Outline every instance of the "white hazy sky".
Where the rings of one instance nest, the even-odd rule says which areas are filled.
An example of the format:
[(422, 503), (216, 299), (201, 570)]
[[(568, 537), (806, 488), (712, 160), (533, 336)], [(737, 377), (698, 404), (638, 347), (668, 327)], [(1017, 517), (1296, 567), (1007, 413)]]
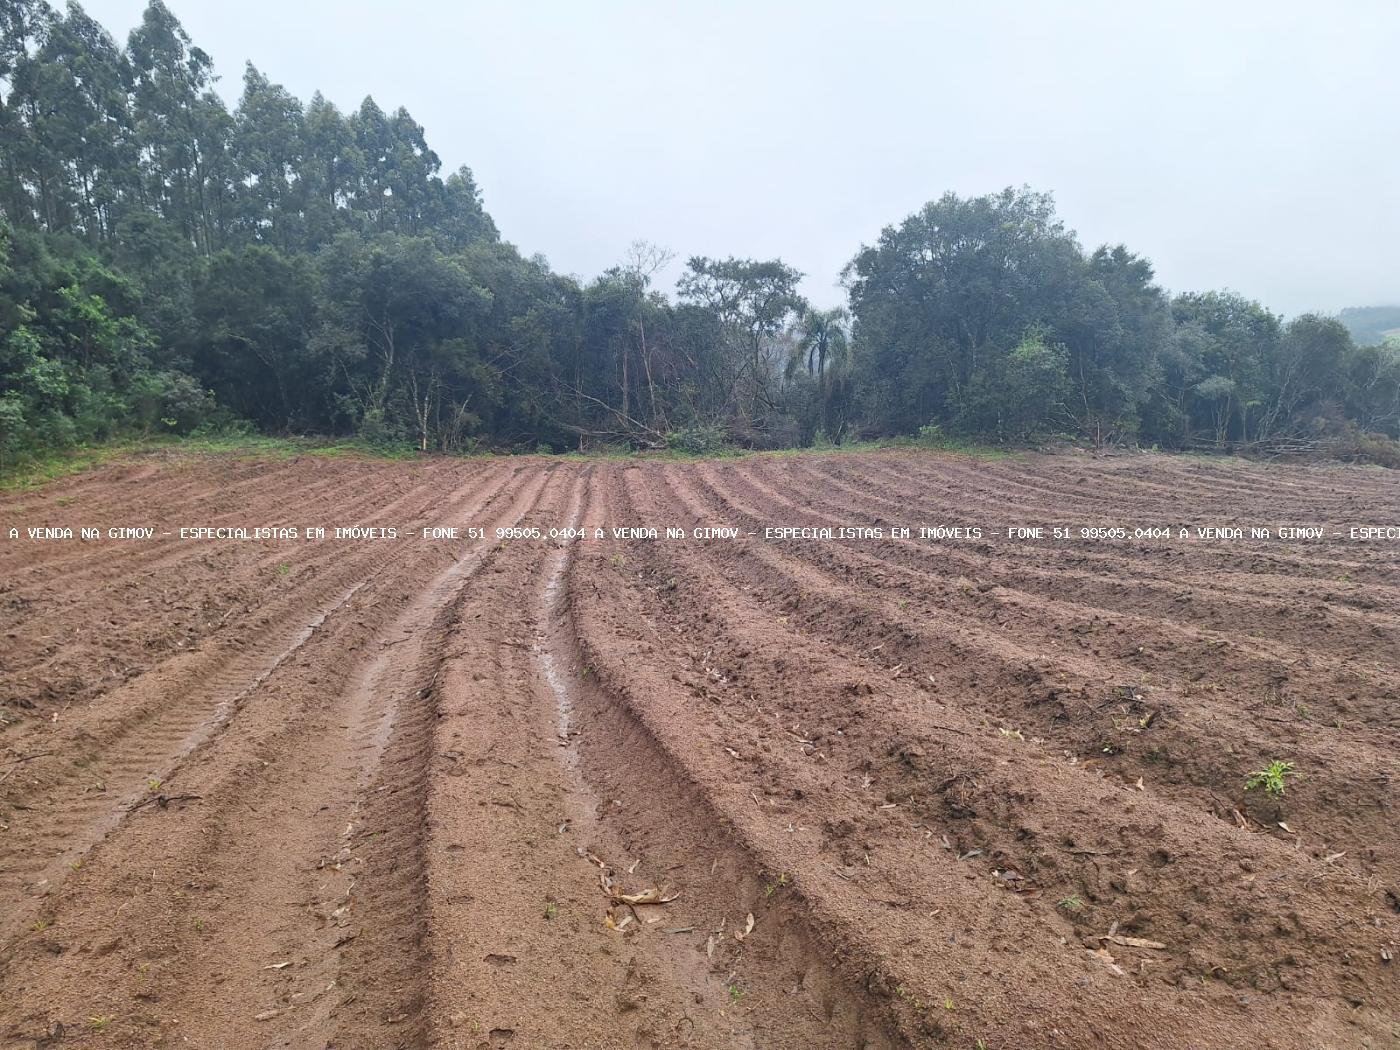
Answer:
[[(1120, 241), (1154, 261), (1161, 282), (1173, 291), (1229, 287), (1286, 314), (1400, 300), (1400, 5), (1392, 0), (1061, 2), (670, 0), (544, 0), (482, 3), (423, 0), (166, 0), (196, 42), (214, 57), (224, 95), (236, 102), (245, 59), (305, 100), (316, 88), (347, 111), (369, 93), (387, 110), (404, 104), (424, 127), (446, 170), (468, 163), (504, 236), (527, 253), (543, 252), (556, 269), (589, 277), (621, 259), (628, 242), (643, 237), (685, 255), (780, 256), (806, 273), (805, 292), (822, 305), (841, 301), (838, 273), (860, 244), (946, 190), (973, 195), (1022, 184), (1054, 192), (1062, 216), (1087, 246)], [(144, 0), (87, 0), (86, 8), (124, 42)]]

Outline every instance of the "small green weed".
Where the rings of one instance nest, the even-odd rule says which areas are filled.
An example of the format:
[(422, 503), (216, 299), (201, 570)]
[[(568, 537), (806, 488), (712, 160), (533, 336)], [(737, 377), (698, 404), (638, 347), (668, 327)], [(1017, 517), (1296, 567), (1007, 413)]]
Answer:
[(1288, 761), (1272, 760), (1268, 766), (1249, 775), (1245, 783), (1245, 790), (1262, 789), (1269, 797), (1278, 798), (1285, 794), (1285, 778), (1296, 775), (1294, 764)]

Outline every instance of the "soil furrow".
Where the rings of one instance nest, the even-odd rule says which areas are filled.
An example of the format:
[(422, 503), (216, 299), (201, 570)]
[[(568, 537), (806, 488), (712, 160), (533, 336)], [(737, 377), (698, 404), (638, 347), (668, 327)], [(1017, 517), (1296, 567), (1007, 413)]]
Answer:
[[(5, 786), (8, 805), (25, 808), (8, 820), (10, 826), (1, 846), (7, 876), (0, 885), (5, 894), (48, 893), (90, 846), (109, 833), (129, 807), (149, 793), (151, 783), (165, 780), (192, 751), (223, 730), (256, 688), (314, 637), (332, 615), (348, 607), (367, 582), (384, 575), (415, 547), (401, 543), (388, 556), (367, 551), (348, 559), (316, 586), (288, 594), (286, 610), (278, 612), (275, 601), (261, 611), (258, 633), (173, 660), (111, 695), (87, 718), (80, 712), (58, 723), (48, 723), (22, 741), (28, 752), (41, 755)], [(466, 507), (486, 508), (518, 479), (504, 474), (481, 491), (464, 497)], [(7, 941), (29, 910), (16, 909), (7, 914), (3, 934)]]
[[(139, 806), (45, 905), (41, 926), (14, 950), (8, 969), (30, 968), (16, 983), (26, 1004), (45, 1003), (44, 1023), (80, 1020), (84, 1007), (69, 990), (72, 966), (41, 966), (51, 943), (95, 955), (109, 977), (101, 1003), (130, 1037), (170, 1034), (158, 1003), (170, 1004), (191, 1036), (229, 1046), (314, 1045), (336, 1002), (354, 996), (340, 981), (337, 957), (358, 931), (344, 916), (366, 893), (351, 894), (356, 880), (373, 877), (352, 864), (375, 833), (356, 820), (381, 754), (422, 741), (422, 715), (414, 711), (396, 728), (398, 705), (426, 692), (449, 611), (489, 548), (480, 540), (464, 557), (452, 556), (431, 582), (424, 575), (446, 550), (427, 548), (396, 574), (382, 574), (346, 605), (350, 614), (333, 620), (257, 683), (239, 703), (238, 734), (223, 733), (198, 748), (159, 788), (172, 802)], [(535, 472), (496, 520), (510, 525), (532, 505), (547, 475)], [(95, 886), (128, 886), (127, 912), (117, 920), (97, 913)], [(211, 988), (218, 988), (220, 1010), (201, 1021)], [(243, 1019), (245, 1035), (229, 1038), (229, 1017)], [(147, 871), (153, 840), (161, 842), (157, 871)], [(346, 662), (343, 653), (364, 653)]]
[[(1220, 602), (1237, 605), (1257, 600), (1265, 604), (1263, 610), (1250, 609), (1250, 619), (1312, 599), (1345, 605), (1368, 613), (1379, 608), (1400, 610), (1400, 586), (1385, 585), (1370, 574), (1364, 586), (1330, 577), (1318, 579), (1319, 590), (1304, 590), (1295, 571), (1263, 572), (1253, 560), (1247, 572), (1212, 565), (1196, 568), (1197, 556), (1166, 544), (1114, 546), (1114, 553), (1097, 554), (1077, 546), (1005, 543), (1000, 536), (987, 536), (984, 542), (965, 545), (943, 544), (937, 547), (940, 558), (952, 564), (1027, 578), (1029, 585), (1052, 586), (1050, 581), (1063, 580), (1060, 592), (1085, 590), (1123, 604), (1131, 600), (1151, 604), (1155, 611), (1185, 616), (1203, 606), (1209, 616)], [(769, 470), (760, 472), (770, 488), (790, 493), (794, 498), (831, 504), (832, 508), (866, 512), (879, 507), (895, 521), (909, 515), (908, 496), (884, 495), (878, 487), (849, 481), (839, 466), (823, 470), (803, 464), (786, 464), (776, 478)], [(1296, 564), (1278, 557), (1280, 570), (1296, 570)]]
[[(994, 527), (1027, 524), (1067, 524), (1103, 527), (1140, 525), (1223, 526), (1333, 525), (1339, 527), (1392, 520), (1400, 508), (1388, 509), (1385, 502), (1347, 501), (1305, 505), (1249, 500), (1230, 490), (1200, 501), (1189, 501), (1176, 494), (1155, 504), (1136, 503), (1114, 492), (1112, 480), (1097, 486), (1111, 493), (1108, 510), (1084, 518), (1080, 509), (1086, 494), (1096, 490), (1089, 478), (1061, 497), (1021, 503), (1008, 500), (1000, 489), (996, 463), (977, 468), (954, 458), (925, 461), (874, 460), (865, 483), (886, 488), (913, 506), (971, 511)], [(1389, 547), (1347, 545), (1326, 537), (1307, 546), (1293, 546), (1281, 557), (1273, 543), (1244, 539), (1225, 544), (1200, 544), (1191, 551), (1200, 561), (1247, 572), (1296, 564), (1296, 570), (1328, 580), (1351, 569), (1364, 568), (1392, 584), (1400, 582), (1400, 557)], [(1152, 555), (1165, 548), (1151, 544), (1137, 547), (1138, 552)], [(1026, 548), (1056, 549), (1051, 542), (1026, 542)], [(1132, 555), (1135, 546), (1127, 545), (1124, 552)]]
[[(1390, 542), (1142, 542), (763, 538), (766, 525), (1392, 523), (1400, 492), (1376, 471), (1116, 456), (1037, 455), (997, 461), (903, 450), (686, 462), (544, 459), (425, 461), (140, 459), (0, 500), (5, 522), (355, 524), (475, 526), (457, 539), (158, 547), (10, 544), (0, 557), (0, 834), (0, 1046), (379, 1048), (934, 1048), (1303, 1050), (1400, 1045), (1400, 890), (1395, 871), (1400, 548)], [(1293, 762), (1276, 797), (1244, 781), (1271, 758)], [(737, 537), (692, 538), (692, 526), (737, 525)], [(681, 526), (678, 537), (612, 527)]]
[[(344, 554), (331, 545), (288, 541), (242, 542), (234, 546), (174, 541), (178, 549), (161, 553), (159, 565), (145, 564), (142, 551), (125, 549), (107, 553), (104, 584), (65, 573), (63, 585), (8, 589), (0, 600), (10, 614), (0, 618), (0, 626), (15, 642), (3, 671), (12, 688), (9, 704), (38, 708), (79, 701), (136, 676), (168, 656), (192, 648), (211, 635), (239, 630), (249, 613), (257, 614), (270, 595), (303, 587), (317, 575), (344, 564)], [(385, 492), (370, 492), (355, 504), (367, 517), (339, 519), (356, 524), (404, 524), (393, 513), (415, 518), (441, 498), (439, 490), (420, 484), (390, 500)], [(69, 668), (110, 660), (108, 675), (75, 682)], [(268, 495), (267, 503), (285, 515), (286, 496)], [(316, 520), (318, 509), (304, 505), (296, 520)], [(82, 616), (83, 609), (104, 609), (100, 621)], [(471, 491), (473, 475), (469, 473), (462, 490)], [(62, 623), (44, 630), (31, 625)]]
[[(1150, 687), (1133, 664), (1107, 657), (1096, 649), (1084, 654), (1073, 633), (1064, 638), (1038, 624), (1075, 623), (1049, 605), (1022, 616), (1008, 614), (1008, 603), (961, 581), (929, 595), (923, 588), (897, 588), (889, 567), (868, 568), (858, 553), (846, 554), (827, 545), (786, 554), (782, 547), (754, 546), (744, 551), (745, 568), (735, 576), (783, 612), (784, 621), (941, 697), (976, 694), (1004, 732), (1034, 736), (1130, 783), (1148, 781), (1153, 792), (1232, 822), (1240, 811), (1271, 827), (1281, 817), (1275, 805), (1258, 805), (1242, 791), (1249, 756), (1237, 755), (1228, 740), (1244, 721), (1259, 744), (1258, 756), (1285, 754), (1311, 774), (1308, 795), (1289, 809), (1291, 824), (1309, 829), (1318, 856), (1343, 848), (1366, 873), (1385, 869), (1383, 862), (1400, 844), (1384, 826), (1378, 836), (1372, 819), (1396, 805), (1394, 751), (1371, 727), (1348, 730), (1298, 719), (1286, 721), (1213, 696), (1211, 683), (1194, 691), (1169, 675), (1153, 675)], [(700, 520), (705, 510), (683, 484), (675, 484), (673, 499)], [(746, 510), (703, 478), (697, 486), (738, 513)], [(1148, 622), (1128, 633), (1133, 643), (1145, 639)]]
[[(880, 869), (908, 855), (909, 846), (886, 841), (876, 847), (874, 830), (893, 821), (908, 829), (901, 838), (928, 846), (917, 830), (931, 819), (947, 826), (956, 853), (982, 857), (968, 867), (982, 870), (1002, 893), (1035, 887), (1035, 896), (1019, 898), (1034, 905), (1033, 915), (1051, 937), (1066, 935), (1049, 917), (1058, 917), (1053, 901), (1040, 901), (1062, 886), (1079, 887), (1097, 921), (1117, 911), (1138, 931), (1147, 927), (1176, 949), (1166, 970), (1153, 969), (1172, 982), (1224, 946), (1141, 900), (1187, 899), (1186, 891), (1215, 866), (1202, 861), (1202, 841), (1210, 844), (1205, 853), (1226, 848), (1251, 870), (1257, 866), (1270, 871), (1269, 880), (1279, 894), (1309, 896), (1300, 879), (1288, 879), (1290, 849), (1253, 836), (1240, 841), (1238, 833), (1198, 817), (1172, 812), (1155, 800), (1123, 793), (1123, 788), (1092, 787), (1096, 778), (1088, 771), (1049, 759), (1032, 747), (1022, 760), (1033, 769), (1037, 789), (1016, 788), (1003, 770), (1008, 748), (1022, 745), (983, 735), (975, 722), (968, 723), (956, 707), (940, 709), (903, 682), (880, 683), (867, 703), (866, 668), (848, 664), (825, 646), (808, 654), (809, 646), (734, 590), (726, 598), (708, 582), (684, 637), (691, 657), (684, 678), (671, 678), (688, 685), (699, 697), (684, 707), (685, 715), (673, 710), (667, 724), (710, 722), (701, 712), (762, 714), (770, 705), (815, 740), (821, 754), (834, 763), (836, 752), (860, 751), (864, 739), (890, 742), (888, 751), (866, 752), (868, 758), (852, 767), (848, 756), (841, 764), (848, 782), (862, 775), (881, 782), (891, 814), (871, 822), (872, 804), (848, 809), (849, 817), (824, 828), (826, 835), (866, 837), (866, 856), (880, 848)], [(710, 741), (745, 756), (735, 762), (740, 770), (754, 766), (769, 773), (759, 779), (758, 792), (766, 796), (780, 786), (803, 784), (801, 793), (789, 788), (781, 794), (789, 813), (806, 810), (839, 811), (830, 780), (797, 773), (804, 760), (760, 745), (776, 735), (760, 728), (757, 739), (741, 730)], [(986, 907), (967, 902), (961, 908), (952, 901), (965, 888), (959, 877), (935, 890), (926, 885), (933, 873), (916, 864), (919, 874), (908, 873), (893, 896), (910, 913), (937, 914), (941, 904), (954, 912), (987, 914)], [(1227, 960), (1235, 981), (1258, 982), (1278, 979), (1271, 962), (1248, 950)], [(834, 737), (830, 724), (812, 723), (800, 715), (824, 704), (824, 698), (844, 695), (853, 698)], [(1328, 954), (1339, 950), (1331, 923), (1313, 918), (1296, 939)], [(694, 581), (713, 579), (700, 567), (683, 563), (657, 569), (653, 591), (672, 594), (666, 577)], [(630, 660), (618, 674), (637, 679), (648, 667), (646, 693), (677, 689), (649, 669), (661, 662), (655, 658)], [(1074, 835), (1045, 837), (1059, 809), (1078, 813)], [(1357, 893), (1348, 905), (1356, 915), (1372, 913), (1379, 894)], [(1223, 897), (1251, 894), (1254, 875), (1244, 873), (1241, 888), (1229, 883), (1219, 889)], [(802, 691), (794, 695), (784, 683), (784, 667), (801, 666)], [(860, 866), (861, 851), (847, 849), (849, 877), (868, 875)], [(1028, 934), (1024, 927), (1018, 936), (1007, 931), (992, 938), (992, 943), (1018, 943)], [(1117, 865), (1148, 880), (1144, 883), (1109, 874)], [(1242, 904), (1234, 909), (1237, 922), (1251, 923), (1250, 910)], [(1047, 992), (1062, 977), (1037, 973)], [(691, 745), (697, 755), (722, 754), (721, 748)], [(1229, 1014), (1226, 996), (1214, 1002), (1212, 1007)], [(911, 830), (902, 812), (922, 818)], [(1228, 1036), (1215, 1045), (1245, 1045)], [(1191, 844), (1174, 837), (1188, 828)], [(683, 544), (653, 548), (678, 553)], [(1007, 883), (1002, 876), (1012, 870), (1016, 883)], [(952, 723), (951, 736), (937, 723)], [(1304, 909), (1324, 906), (1312, 899)], [(689, 594), (666, 601), (687, 602)], [(804, 822), (789, 817), (789, 827)], [(889, 780), (902, 785), (891, 792)], [(1144, 977), (1138, 987), (1152, 987)], [(921, 973), (918, 966), (904, 975)], [(812, 871), (820, 876), (820, 861)], [(1373, 968), (1372, 980), (1382, 976)], [(1117, 858), (1107, 864), (1100, 857)]]

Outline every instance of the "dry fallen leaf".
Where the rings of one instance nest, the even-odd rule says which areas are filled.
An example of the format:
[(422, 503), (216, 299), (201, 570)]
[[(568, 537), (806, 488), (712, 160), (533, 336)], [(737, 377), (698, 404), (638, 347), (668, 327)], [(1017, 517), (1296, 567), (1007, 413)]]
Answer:
[(614, 900), (632, 905), (661, 904), (670, 903), (679, 897), (679, 893), (666, 893), (658, 887), (651, 887), (639, 893), (629, 894), (610, 889), (610, 893)]
[(622, 914), (620, 918), (615, 914), (614, 909), (609, 908), (605, 914), (604, 922), (605, 928), (621, 931), (630, 923), (633, 921), (633, 916), (629, 913)]
[(742, 931), (735, 931), (734, 936), (735, 940), (742, 941), (753, 931), (755, 924), (755, 920), (752, 913), (747, 913), (745, 929)]
[(1117, 945), (1156, 950), (1165, 950), (1166, 945), (1155, 941), (1115, 934), (1101, 938)]
[(1126, 976), (1125, 972), (1117, 965), (1114, 957), (1104, 948), (1093, 949), (1092, 954), (1106, 963), (1112, 971), (1121, 976)]

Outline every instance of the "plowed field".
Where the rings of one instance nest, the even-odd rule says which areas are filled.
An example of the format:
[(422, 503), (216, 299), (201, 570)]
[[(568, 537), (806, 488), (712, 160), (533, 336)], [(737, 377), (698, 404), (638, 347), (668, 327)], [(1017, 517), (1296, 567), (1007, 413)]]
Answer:
[[(1250, 466), (1150, 456), (973, 458), (897, 452), (670, 463), (514, 459), (388, 463), (341, 460), (138, 460), (0, 499), (0, 528), (155, 526), (155, 539), (0, 543), (0, 1046), (476, 1048), (1290, 1048), (1400, 1047), (1400, 544), (1333, 537), (1354, 525), (1400, 524), (1400, 486), (1389, 472), (1342, 467)], [(180, 539), (161, 530), (246, 525), (394, 527), (392, 540)], [(1144, 539), (1133, 527), (1165, 526), (1328, 525), (1317, 539)], [(911, 537), (764, 538), (767, 526), (910, 525)], [(1282, 798), (1244, 784), (1273, 759), (1294, 764)], [(686, 539), (613, 538), (612, 526), (681, 527)], [(919, 539), (918, 526), (981, 526), (981, 538)], [(427, 541), (408, 530), (475, 525), (482, 535)], [(1007, 537), (1020, 524), (1069, 528), (1069, 539)], [(1127, 527), (1128, 537), (1081, 538), (1079, 527)], [(586, 526), (587, 538), (550, 540), (547, 529)], [(736, 539), (691, 537), (706, 526), (738, 528)]]

